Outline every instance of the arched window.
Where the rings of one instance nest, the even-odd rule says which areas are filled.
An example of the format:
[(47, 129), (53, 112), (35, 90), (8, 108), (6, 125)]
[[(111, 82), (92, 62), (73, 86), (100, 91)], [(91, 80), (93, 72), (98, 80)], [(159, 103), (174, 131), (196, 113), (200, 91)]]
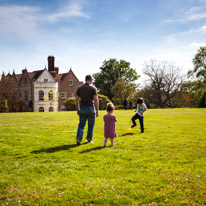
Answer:
[(39, 110), (39, 112), (44, 112), (44, 108), (42, 107), (40, 107)]
[(41, 89), (39, 92), (39, 101), (44, 101), (44, 93)]
[(54, 111), (53, 107), (49, 107), (49, 112), (53, 112)]
[(53, 100), (53, 97), (54, 93), (51, 89), (48, 94), (48, 98), (49, 100)]
[(25, 102), (28, 102), (28, 91), (24, 91), (24, 98)]

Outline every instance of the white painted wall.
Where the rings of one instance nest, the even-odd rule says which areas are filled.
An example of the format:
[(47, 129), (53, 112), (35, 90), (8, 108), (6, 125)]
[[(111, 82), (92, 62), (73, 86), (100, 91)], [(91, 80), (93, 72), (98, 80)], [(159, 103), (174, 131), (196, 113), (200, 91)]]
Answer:
[[(53, 107), (53, 111), (56, 112), (58, 111), (58, 95), (59, 97), (58, 90), (58, 82), (56, 82), (51, 74), (45, 69), (43, 73), (40, 76), (34, 83), (34, 112), (39, 112), (39, 108), (42, 107), (44, 108), (44, 112), (49, 112), (49, 107)], [(39, 92), (41, 89), (44, 93), (44, 101), (39, 101)], [(54, 99), (51, 101), (49, 100), (48, 95), (50, 90), (52, 90)], [(48, 79), (48, 83), (44, 82), (44, 79)]]

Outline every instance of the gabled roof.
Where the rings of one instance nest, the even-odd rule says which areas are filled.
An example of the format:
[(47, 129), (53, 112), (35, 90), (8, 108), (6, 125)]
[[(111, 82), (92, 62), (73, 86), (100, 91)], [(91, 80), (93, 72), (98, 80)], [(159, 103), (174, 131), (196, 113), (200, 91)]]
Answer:
[(72, 70), (71, 68), (69, 71), (69, 72), (61, 74), (59, 74), (57, 75), (57, 79), (58, 81), (62, 81), (69, 73), (73, 73), (72, 74), (77, 80), (79, 82), (78, 78), (76, 76)]
[(45, 69), (43, 70), (39, 70), (31, 72), (28, 73), (30, 79), (34, 80), (38, 79), (38, 77), (42, 74)]
[(63, 80), (64, 78), (68, 73), (62, 73), (64, 74), (59, 74), (56, 76), (56, 80), (59, 81)]
[(17, 81), (21, 81), (19, 80), (21, 79), (23, 75), (21, 74), (15, 74)]
[[(56, 80), (53, 75), (52, 75), (50, 71), (48, 71), (45, 67), (45, 69), (40, 71), (36, 73), (33, 79), (35, 80), (38, 80), (40, 77), (45, 71), (48, 72), (48, 73), (55, 82)], [(38, 76), (38, 77), (37, 78), (37, 76)], [(34, 78), (35, 78), (36, 79), (34, 79)]]
[[(44, 70), (36, 70), (38, 71), (28, 72), (27, 71), (28, 76), (30, 79), (31, 80), (36, 80), (41, 74)], [(15, 76), (18, 82), (19, 81), (20, 81), (23, 75), (24, 74), (15, 74)]]

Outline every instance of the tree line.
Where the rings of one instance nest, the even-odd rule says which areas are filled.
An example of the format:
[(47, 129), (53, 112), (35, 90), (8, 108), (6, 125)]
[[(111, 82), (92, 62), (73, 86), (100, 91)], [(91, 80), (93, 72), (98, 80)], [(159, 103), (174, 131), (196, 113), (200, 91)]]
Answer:
[[(111, 101), (115, 104), (116, 108), (122, 108), (123, 101), (126, 99), (135, 103), (138, 97), (143, 97), (145, 102), (149, 108), (164, 108), (187, 107), (206, 107), (206, 47), (200, 47), (192, 60), (193, 61), (194, 69), (188, 71), (186, 77), (181, 75), (181, 68), (172, 63), (165, 61), (158, 61), (154, 59), (144, 63), (143, 68), (143, 73), (146, 79), (143, 85), (138, 84), (140, 76), (134, 68), (131, 68), (130, 63), (124, 60), (119, 60), (113, 59), (105, 60), (100, 68), (100, 72), (93, 74), (94, 80), (94, 84), (98, 90), (100, 102), (100, 109), (104, 109), (107, 102)], [(12, 88), (14, 87), (14, 83), (8, 77), (8, 81), (0, 82), (0, 111), (4, 110), (8, 107), (14, 108), (24, 106), (24, 102), (18, 102), (15, 98), (15, 92)], [(66, 110), (75, 110), (75, 102), (74, 98), (70, 98), (65, 101)]]
[(130, 67), (130, 63), (124, 60), (117, 61), (116, 59), (105, 60), (100, 68), (100, 72), (94, 74), (94, 84), (98, 89), (100, 94), (107, 96), (118, 107), (120, 107), (125, 99), (136, 101), (137, 97), (143, 97), (149, 108), (160, 108), (191, 107), (206, 107), (206, 47), (200, 47), (193, 59), (194, 69), (187, 72), (187, 77), (184, 77), (181, 73), (181, 68), (173, 63), (165, 61), (158, 61), (154, 59), (144, 63), (143, 68), (143, 73), (146, 78), (144, 85), (137, 84), (137, 80), (141, 77), (137, 74), (136, 70)]

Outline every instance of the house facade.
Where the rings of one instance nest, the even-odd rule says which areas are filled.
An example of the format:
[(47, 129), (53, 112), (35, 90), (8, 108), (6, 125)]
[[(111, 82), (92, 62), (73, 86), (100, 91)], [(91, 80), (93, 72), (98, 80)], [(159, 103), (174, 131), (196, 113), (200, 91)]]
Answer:
[(27, 69), (22, 70), (22, 74), (15, 74), (14, 71), (12, 75), (10, 74), (5, 75), (3, 74), (0, 82), (0, 86), (10, 81), (12, 82), (12, 88), (14, 92), (16, 101), (18, 102), (18, 107), (12, 109), (15, 111), (27, 112), (31, 111), (38, 112), (50, 112), (63, 111), (65, 110), (64, 103), (65, 100), (70, 97), (75, 97), (76, 92), (77, 88), (83, 84), (83, 82), (80, 82), (71, 69), (67, 73), (59, 74), (59, 68), (55, 66), (55, 58), (52, 56), (48, 56), (48, 69), (46, 68), (42, 70), (32, 71), (34, 72), (28, 72)]

